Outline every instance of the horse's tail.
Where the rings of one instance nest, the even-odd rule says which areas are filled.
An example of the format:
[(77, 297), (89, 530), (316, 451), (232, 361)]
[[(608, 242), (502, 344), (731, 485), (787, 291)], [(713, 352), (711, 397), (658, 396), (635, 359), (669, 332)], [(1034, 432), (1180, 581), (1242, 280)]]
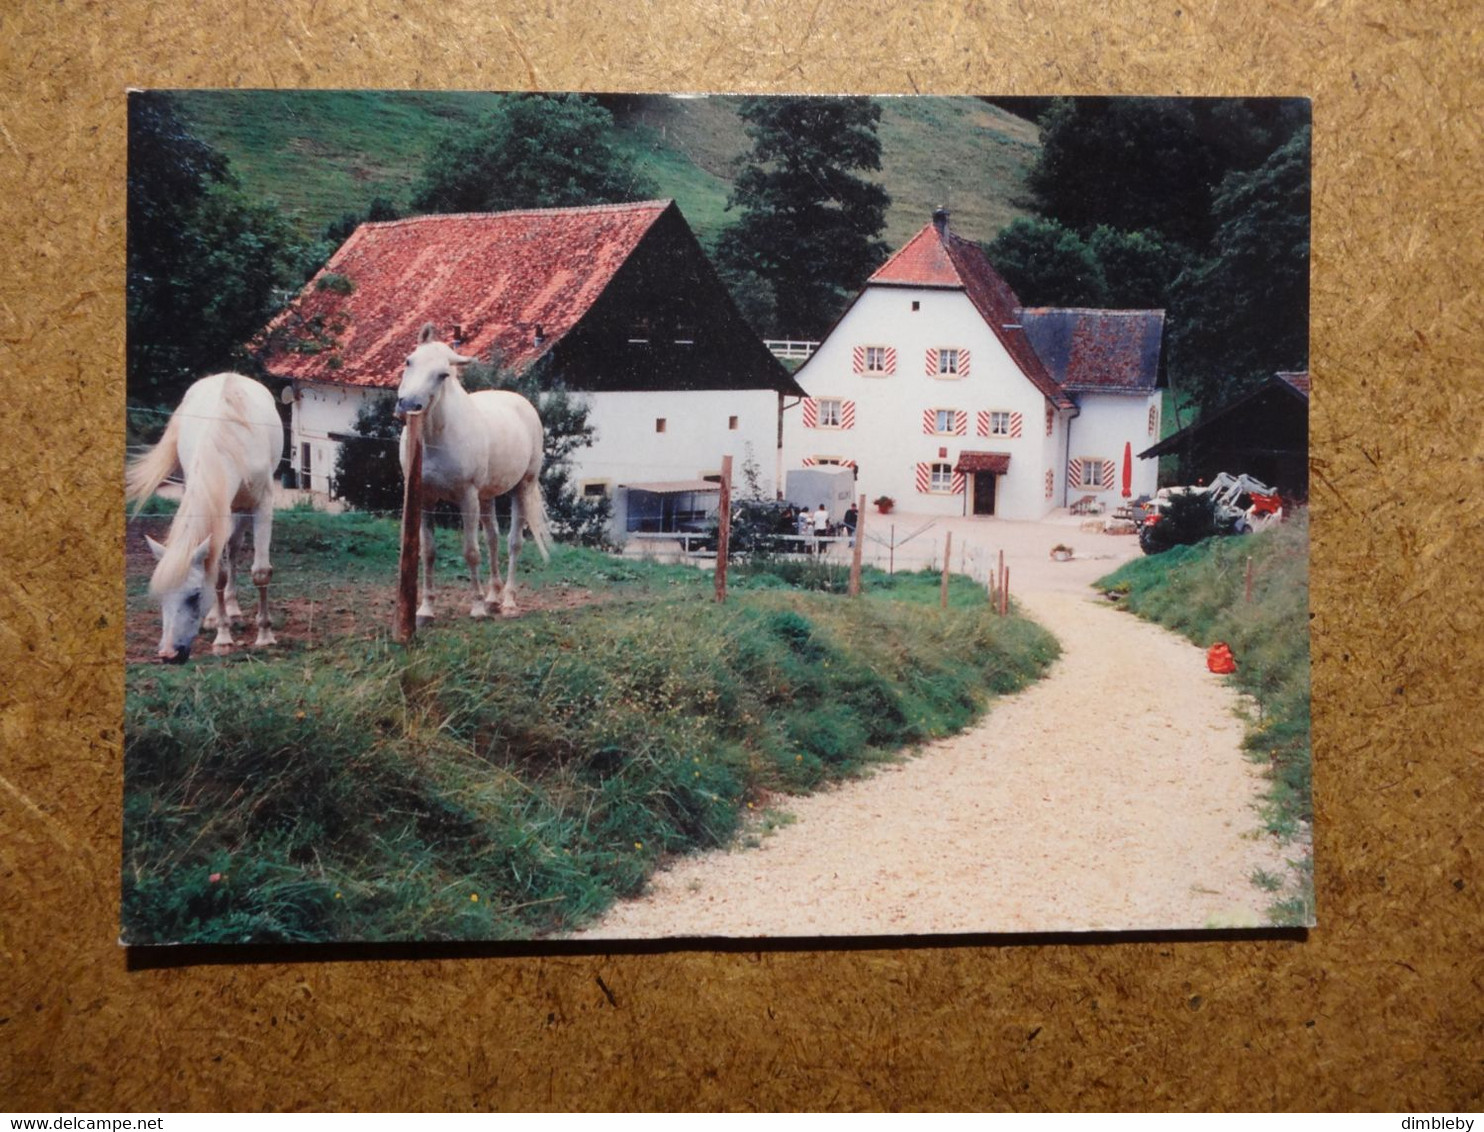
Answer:
[(550, 562), (551, 536), (543, 497), (538, 477), (532, 474), (522, 482), (519, 488), (522, 515), (544, 560)]
[(161, 439), (154, 447), (130, 460), (127, 467), (125, 480), (126, 502), (134, 503), (136, 515), (161, 484), (172, 474), (179, 464), (178, 445), (180, 425), (178, 416), (173, 414)]

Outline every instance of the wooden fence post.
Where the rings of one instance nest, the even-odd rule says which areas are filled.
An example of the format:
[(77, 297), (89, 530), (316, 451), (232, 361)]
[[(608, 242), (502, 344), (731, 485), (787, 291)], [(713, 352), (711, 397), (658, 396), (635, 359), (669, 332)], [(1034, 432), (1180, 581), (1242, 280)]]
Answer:
[(726, 601), (727, 567), (731, 518), (731, 492), (732, 456), (727, 455), (722, 457), (718, 527), (717, 555), (715, 569), (715, 600), (719, 603)]
[(1004, 595), (1006, 583), (1006, 568), (1004, 562), (1004, 551), (1000, 550), (998, 554), (998, 562), (996, 575), (997, 581), (996, 587), (997, 595), (997, 611), (1003, 616), (1004, 610)]
[(894, 563), (895, 539), (895, 526), (893, 522), (890, 526), (889, 551), (889, 576), (894, 576)]
[(1008, 615), (1009, 592), (1010, 582), (1010, 571), (1007, 566), (1004, 571), (1003, 584), (1001, 594), (1001, 616)]
[(941, 575), (940, 594), (940, 608), (946, 609), (948, 605), (948, 593), (951, 563), (952, 531), (946, 532), (944, 561)]
[(859, 498), (855, 530), (852, 533), (853, 549), (848, 591), (848, 596), (859, 596), (862, 564), (862, 548), (866, 498), (863, 493)]
[(420, 563), (421, 489), (423, 449), (422, 438), (422, 412), (406, 414), (404, 429), (408, 444), (409, 464), (405, 477), (396, 615), (394, 628), (395, 640), (409, 644), (415, 635), (418, 597), (418, 575)]

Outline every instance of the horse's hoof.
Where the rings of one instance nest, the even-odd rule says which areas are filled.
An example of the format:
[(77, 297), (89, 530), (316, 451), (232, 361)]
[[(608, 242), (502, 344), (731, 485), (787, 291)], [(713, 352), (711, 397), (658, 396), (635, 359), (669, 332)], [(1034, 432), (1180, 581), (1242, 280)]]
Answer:
[(254, 647), (259, 648), (277, 645), (276, 636), (270, 631), (265, 633), (260, 633), (255, 642)]
[(513, 604), (501, 605), (500, 614), (502, 618), (513, 618), (519, 616), (519, 609)]
[(489, 615), (487, 608), (483, 603), (479, 603), (472, 606), (470, 613), (471, 619), (487, 619)]
[(212, 647), (213, 655), (220, 657), (230, 655), (235, 647), (233, 642), (224, 643), (220, 642), (214, 642)]

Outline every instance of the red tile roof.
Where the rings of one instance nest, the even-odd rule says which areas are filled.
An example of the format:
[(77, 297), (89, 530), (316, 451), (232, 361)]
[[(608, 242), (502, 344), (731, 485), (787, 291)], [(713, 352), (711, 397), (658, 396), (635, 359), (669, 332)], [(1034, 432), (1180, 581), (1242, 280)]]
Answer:
[(953, 234), (946, 224), (941, 232), (936, 223), (929, 223), (869, 278), (868, 284), (962, 289), (1026, 377), (1058, 408), (1071, 409), (1075, 404), (1049, 372), (1019, 324), (1020, 301), (1006, 281), (997, 272), (977, 244)]
[(1018, 311), (1018, 318), (1037, 353), (1058, 383), (1073, 392), (1152, 393), (1157, 385), (1164, 319), (1164, 311), (1082, 309), (1078, 308), (1029, 308)]
[(281, 377), (348, 385), (396, 387), (405, 358), (424, 323), (433, 322), (444, 339), (453, 341), (455, 326), (461, 328), (460, 350), (487, 360), (496, 352), (503, 364), (520, 370), (546, 352), (577, 324), (672, 201), (483, 214), (434, 215), (360, 226), (295, 300), (264, 332), (267, 371)]

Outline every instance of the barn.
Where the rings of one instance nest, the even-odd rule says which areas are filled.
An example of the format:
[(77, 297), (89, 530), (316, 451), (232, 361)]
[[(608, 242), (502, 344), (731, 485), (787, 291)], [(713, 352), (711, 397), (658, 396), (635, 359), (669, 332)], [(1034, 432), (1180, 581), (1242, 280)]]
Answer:
[(1310, 379), (1308, 371), (1275, 373), (1259, 387), (1198, 422), (1179, 431), (1138, 454), (1148, 460), (1167, 455), (1179, 456), (1181, 482), (1208, 482), (1222, 472), (1251, 475), (1293, 499), (1308, 499), (1308, 434)]
[(787, 468), (840, 464), (856, 468), (859, 491), (871, 498), (888, 495), (903, 509), (929, 514), (1035, 519), (1086, 497), (1109, 504), (1122, 496), (1126, 471), (1132, 494), (1153, 493), (1157, 469), (1152, 465), (1135, 466), (1130, 454), (1158, 437), (1163, 312), (1026, 308), (976, 244), (951, 232), (947, 211), (942, 211), (878, 269), (797, 376), (806, 398), (798, 411), (785, 417), (784, 462)]
[(575, 452), (573, 480), (584, 494), (613, 497), (617, 534), (669, 516), (713, 510), (722, 457), (756, 461), (764, 490), (772, 492), (778, 482), (780, 414), (783, 399), (803, 392), (742, 319), (673, 200), (627, 204), (475, 214), (435, 215), (361, 225), (263, 334), (262, 349), (266, 371), (290, 383), (293, 463), (302, 486), (331, 494), (336, 451), (364, 403), (395, 391), (405, 357), (425, 322), (462, 352), (522, 373), (537, 367), (542, 384), (560, 383), (586, 400), (596, 433), (594, 446)]

